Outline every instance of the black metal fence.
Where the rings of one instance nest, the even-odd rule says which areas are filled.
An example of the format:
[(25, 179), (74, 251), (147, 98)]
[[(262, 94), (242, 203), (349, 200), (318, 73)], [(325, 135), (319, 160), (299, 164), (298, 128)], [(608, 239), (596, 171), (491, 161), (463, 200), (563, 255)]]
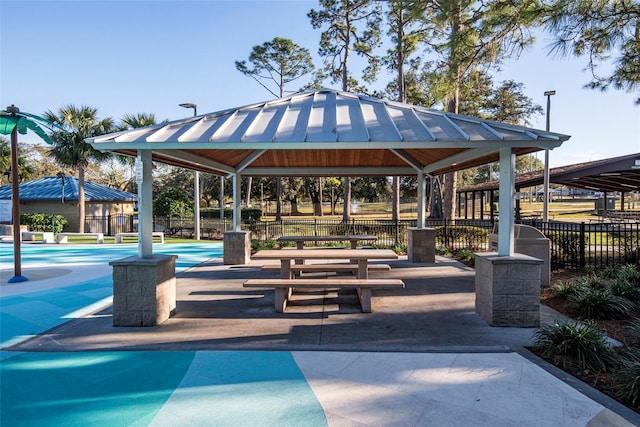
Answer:
[(555, 221), (547, 222), (534, 220), (523, 223), (533, 226), (542, 232), (551, 242), (551, 266), (552, 270), (567, 268), (571, 269), (602, 268), (626, 264), (640, 264), (640, 222), (592, 222), (588, 223), (560, 222)]
[[(586, 223), (528, 220), (518, 223), (533, 226), (551, 240), (551, 270), (566, 269), (602, 268), (630, 263), (640, 263), (640, 222), (601, 222)], [(408, 229), (416, 226), (416, 220), (398, 220), (353, 219), (347, 222), (336, 219), (284, 219), (280, 221), (261, 221), (243, 222), (242, 229), (252, 231), (252, 238), (261, 241), (274, 240), (279, 236), (302, 235), (323, 236), (353, 234), (371, 234), (377, 236), (377, 245), (388, 247), (406, 247), (408, 240)], [(488, 251), (490, 247), (489, 236), (493, 228), (493, 220), (458, 219), (454, 221), (427, 219), (424, 225), (436, 229), (436, 245), (452, 251), (467, 249), (474, 251)], [(113, 215), (106, 217), (87, 217), (85, 229), (92, 232), (101, 232), (108, 236), (119, 232), (137, 232), (138, 218), (133, 215)], [(167, 218), (155, 217), (154, 230), (163, 231), (169, 236), (194, 238), (194, 218)], [(222, 239), (224, 231), (232, 229), (231, 220), (203, 219), (201, 223), (201, 239)]]

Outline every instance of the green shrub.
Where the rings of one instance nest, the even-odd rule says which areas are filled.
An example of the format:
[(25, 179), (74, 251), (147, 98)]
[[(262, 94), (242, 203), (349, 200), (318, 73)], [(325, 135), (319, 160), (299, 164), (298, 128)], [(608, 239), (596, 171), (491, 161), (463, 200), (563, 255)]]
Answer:
[(617, 378), (616, 397), (633, 405), (640, 404), (640, 351), (635, 350), (635, 356), (632, 352), (632, 357), (623, 359), (621, 366), (616, 376)]
[[(575, 262), (578, 260), (581, 248), (580, 241), (580, 233), (571, 233), (548, 231), (547, 236), (556, 248), (559, 253)], [(588, 244), (588, 236), (585, 236), (585, 244)]]
[(611, 285), (610, 289), (613, 294), (617, 296), (625, 298), (635, 303), (640, 302), (640, 287), (633, 284), (625, 278), (617, 278)]
[(451, 252), (449, 248), (445, 246), (437, 246), (436, 249), (436, 254), (443, 256), (447, 256), (451, 255)]
[(616, 366), (618, 359), (617, 354), (608, 343), (606, 334), (593, 323), (583, 324), (572, 320), (566, 321), (556, 319), (553, 323), (542, 326), (535, 334), (533, 347), (547, 357), (560, 359), (563, 369), (572, 366), (583, 370), (587, 369), (596, 372), (601, 372)]
[(251, 246), (254, 251), (269, 249), (273, 249), (277, 247), (277, 243), (275, 240), (269, 239), (263, 241), (255, 239), (251, 239)]
[(640, 347), (640, 318), (635, 317), (630, 323), (627, 328), (629, 337), (631, 341), (629, 345)]
[(615, 270), (616, 274), (614, 278), (628, 281), (631, 284), (636, 287), (640, 287), (640, 272), (636, 265), (627, 264), (622, 266), (618, 266)]
[(162, 192), (153, 203), (153, 213), (155, 216), (174, 217), (193, 217), (193, 202), (186, 193), (179, 189), (175, 188), (169, 188)]
[(572, 294), (567, 298), (571, 302), (579, 316), (589, 319), (622, 319), (630, 317), (633, 313), (635, 306), (632, 302), (625, 298), (614, 295), (609, 289), (589, 288), (584, 288), (584, 290)]
[(465, 264), (473, 266), (474, 264), (474, 252), (470, 249), (466, 248), (455, 251), (454, 256), (454, 257)]
[(49, 214), (43, 214), (35, 213), (33, 214), (23, 214), (20, 216), (21, 220), (21, 224), (28, 226), (30, 231), (47, 232), (52, 232), (57, 233), (62, 232), (64, 228), (68, 223), (67, 219), (61, 215)]
[[(205, 208), (201, 210), (201, 217), (204, 219), (220, 219), (220, 209), (214, 208)], [(233, 219), (233, 208), (225, 208), (223, 214), (225, 219)]]
[(552, 286), (551, 289), (552, 295), (560, 297), (567, 298), (577, 292), (584, 291), (579, 285), (572, 281), (563, 281)]
[(574, 283), (578, 289), (588, 290), (592, 289), (593, 290), (604, 290), (608, 288), (608, 281), (596, 276), (583, 276), (585, 277), (580, 277), (574, 280)]

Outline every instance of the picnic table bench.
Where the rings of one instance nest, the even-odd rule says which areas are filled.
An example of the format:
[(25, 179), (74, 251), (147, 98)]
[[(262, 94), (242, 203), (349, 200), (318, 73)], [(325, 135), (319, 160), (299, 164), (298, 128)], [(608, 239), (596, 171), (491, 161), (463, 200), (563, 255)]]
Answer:
[(66, 232), (62, 232), (57, 234), (56, 235), (56, 243), (68, 243), (68, 237), (74, 236), (77, 237), (95, 237), (98, 244), (104, 244), (104, 237), (103, 233), (88, 233)]
[[(358, 268), (358, 264), (346, 263), (332, 263), (328, 264), (322, 263), (324, 264), (300, 264), (290, 265), (292, 278), (297, 273), (329, 272), (350, 272), (357, 275)], [(391, 271), (391, 266), (387, 264), (368, 264), (367, 268), (369, 272), (376, 271)], [(280, 265), (263, 265), (261, 268), (262, 271), (280, 271), (281, 267)]]
[(54, 238), (54, 232), (28, 231), (21, 231), (21, 237), (23, 241), (34, 241), (36, 236), (41, 237), (43, 243), (54, 243), (55, 239)]
[(404, 288), (404, 282), (399, 279), (350, 279), (335, 278), (317, 279), (299, 279), (248, 279), (243, 283), (243, 287), (259, 287), (274, 288), (275, 294), (275, 311), (281, 313), (285, 311), (288, 302), (294, 288), (300, 289), (355, 288), (357, 292), (363, 314), (372, 312), (371, 303), (372, 289)]

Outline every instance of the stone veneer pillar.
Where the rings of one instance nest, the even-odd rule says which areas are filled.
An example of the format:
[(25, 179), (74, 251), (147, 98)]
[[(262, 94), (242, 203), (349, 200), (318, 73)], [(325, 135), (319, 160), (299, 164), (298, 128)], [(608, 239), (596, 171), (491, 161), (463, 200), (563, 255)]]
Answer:
[(410, 228), (408, 231), (408, 240), (407, 253), (409, 262), (420, 263), (435, 263), (435, 229), (431, 228)]
[(223, 254), (224, 264), (241, 265), (249, 263), (250, 261), (251, 252), (250, 231), (242, 230), (244, 231), (228, 231), (223, 234)]
[(108, 263), (113, 267), (113, 326), (158, 326), (175, 313), (176, 307), (176, 291), (175, 260), (179, 257), (176, 255), (154, 255), (150, 258), (141, 258), (135, 255)]
[(475, 253), (475, 288), (476, 296), (475, 305), (476, 313), (486, 321), (490, 326), (513, 327), (540, 327), (540, 292), (542, 260), (527, 255), (516, 253), (512, 256), (500, 256), (495, 252)]

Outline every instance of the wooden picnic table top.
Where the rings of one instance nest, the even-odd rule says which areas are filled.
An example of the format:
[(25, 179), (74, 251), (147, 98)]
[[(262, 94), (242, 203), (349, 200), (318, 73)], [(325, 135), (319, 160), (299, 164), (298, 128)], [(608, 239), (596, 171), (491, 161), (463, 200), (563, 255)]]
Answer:
[(261, 250), (251, 256), (254, 259), (277, 259), (281, 260), (304, 259), (312, 260), (325, 259), (348, 259), (359, 260), (382, 259), (398, 259), (398, 255), (393, 251), (389, 249), (296, 249), (271, 249), (269, 250)]
[(302, 235), (300, 236), (281, 236), (276, 239), (277, 241), (282, 242), (319, 241), (349, 241), (372, 240), (377, 240), (377, 236), (373, 235), (340, 235), (320, 236)]

